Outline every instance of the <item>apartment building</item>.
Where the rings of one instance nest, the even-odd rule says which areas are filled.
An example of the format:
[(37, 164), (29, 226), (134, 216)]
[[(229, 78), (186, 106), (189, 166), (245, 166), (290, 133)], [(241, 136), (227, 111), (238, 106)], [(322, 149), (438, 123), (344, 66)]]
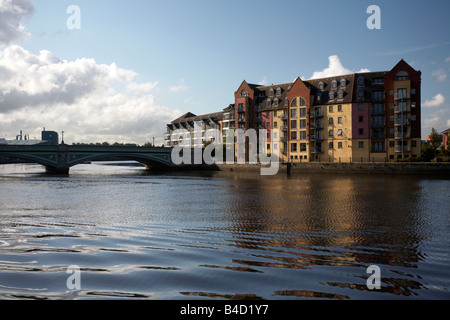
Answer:
[[(269, 153), (278, 152), (282, 162), (371, 162), (390, 161), (420, 156), (421, 132), (421, 72), (415, 70), (402, 59), (394, 68), (388, 71), (349, 74), (320, 79), (304, 80), (297, 78), (294, 82), (274, 85), (264, 86), (243, 82), (236, 91), (234, 104), (224, 109), (221, 115), (215, 113), (215, 118), (222, 126), (223, 133), (232, 128), (247, 129), (255, 129), (259, 136), (259, 129), (267, 129), (266, 136), (258, 138), (264, 142), (259, 153)], [(168, 126), (168, 134), (180, 120), (178, 119)], [(279, 137), (272, 133), (273, 129), (278, 129)], [(209, 119), (210, 115), (200, 116)]]

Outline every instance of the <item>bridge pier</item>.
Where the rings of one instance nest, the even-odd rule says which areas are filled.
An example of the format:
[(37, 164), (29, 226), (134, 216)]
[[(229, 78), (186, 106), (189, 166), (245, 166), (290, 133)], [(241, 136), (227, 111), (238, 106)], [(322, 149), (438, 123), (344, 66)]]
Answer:
[(63, 175), (68, 175), (69, 173), (69, 168), (67, 167), (56, 167), (46, 166), (45, 169), (46, 169), (46, 173), (52, 174)]

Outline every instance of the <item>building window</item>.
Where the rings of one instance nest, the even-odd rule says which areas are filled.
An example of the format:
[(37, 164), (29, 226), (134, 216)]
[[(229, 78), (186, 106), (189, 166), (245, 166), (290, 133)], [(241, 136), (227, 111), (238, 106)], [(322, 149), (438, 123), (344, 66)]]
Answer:
[(343, 90), (339, 90), (338, 93), (338, 99), (343, 99), (344, 97), (344, 91)]
[(338, 142), (338, 148), (341, 149), (343, 148), (343, 143), (342, 142)]
[(279, 104), (279, 100), (277, 97), (274, 101), (274, 106), (278, 106)]
[(417, 141), (416, 140), (412, 140), (411, 143), (411, 147), (415, 148), (416, 146), (417, 148)]
[(358, 107), (359, 112), (360, 111), (364, 111), (364, 104), (359, 104)]
[(333, 80), (332, 83), (332, 89), (336, 89), (337, 87), (337, 80)]
[(297, 118), (297, 109), (291, 109), (291, 118)]
[(306, 129), (307, 124), (306, 119), (302, 119), (301, 121), (300, 119), (300, 129)]
[(269, 107), (270, 107), (272, 103), (271, 99), (268, 99), (266, 103), (266, 106)]
[(304, 98), (300, 97), (300, 106), (306, 106), (307, 104), (306, 105), (306, 100)]
[(300, 140), (305, 140), (307, 139), (307, 135), (306, 131), (300, 131)]
[(362, 86), (361, 87), (365, 85), (365, 78), (362, 76), (361, 75), (358, 79), (358, 86)]
[(277, 117), (277, 111), (274, 111), (274, 117)]
[(297, 98), (296, 98), (292, 101), (291, 106), (292, 107), (297, 107)]
[(338, 105), (338, 112), (342, 112), (343, 111), (342, 106), (343, 105)]
[(270, 122), (267, 122), (266, 124), (266, 128), (269, 129), (270, 129)]
[(291, 120), (291, 129), (297, 129), (297, 120)]
[(341, 136), (343, 135), (343, 130), (341, 129), (338, 130), (338, 135)]
[(297, 143), (291, 143), (291, 152), (297, 152)]
[(396, 147), (395, 146), (395, 141), (390, 141), (389, 143), (389, 147), (392, 148)]
[(381, 101), (384, 100), (384, 91), (374, 91), (373, 94), (373, 100), (377, 101)]
[(409, 80), (409, 74), (405, 71), (401, 71), (396, 74), (396, 81)]
[(329, 118), (329, 124), (333, 125), (332, 124), (334, 123), (333, 118)]
[(330, 100), (334, 100), (335, 98), (335, 92), (331, 91), (329, 93), (329, 98)]
[(364, 120), (364, 116), (359, 116), (358, 119), (359, 123), (362, 123)]
[(347, 81), (346, 79), (342, 78), (340, 81), (340, 86), (342, 87), (346, 87)]
[(329, 142), (329, 149), (333, 149), (334, 147), (334, 143), (333, 142)]
[(364, 97), (364, 89), (360, 89), (362, 88), (358, 89), (358, 99), (363, 99)]
[(380, 85), (380, 84), (384, 84), (384, 78), (374, 78), (373, 80), (373, 84)]
[(364, 147), (364, 143), (365, 142), (361, 141), (358, 143), (358, 147), (361, 149), (365, 148)]
[(248, 95), (248, 93), (246, 89), (243, 89), (241, 92), (241, 97), (247, 97)]
[(307, 144), (305, 143), (301, 143), (300, 146), (300, 152), (306, 152), (307, 150)]
[(300, 117), (306, 117), (307, 113), (307, 109), (305, 108), (301, 108), (300, 111)]
[(320, 82), (319, 85), (319, 90), (323, 91), (325, 86), (323, 82)]
[(274, 122), (274, 128), (278, 128), (277, 122)]
[(269, 96), (272, 97), (273, 97), (275, 92), (273, 88), (271, 88), (269, 92)]
[(338, 124), (342, 124), (343, 123), (343, 119), (344, 118), (340, 117), (338, 119)]
[(329, 112), (332, 113), (333, 111), (333, 106), (329, 106)]
[(278, 97), (280, 94), (281, 96), (282, 90), (281, 88), (277, 88), (277, 93)]
[(292, 131), (291, 134), (291, 140), (297, 140), (297, 132), (296, 131)]
[(334, 136), (334, 131), (332, 130), (329, 131), (329, 135), (330, 137)]
[(364, 133), (364, 129), (363, 128), (359, 128), (358, 130), (358, 134), (361, 135), (365, 134)]

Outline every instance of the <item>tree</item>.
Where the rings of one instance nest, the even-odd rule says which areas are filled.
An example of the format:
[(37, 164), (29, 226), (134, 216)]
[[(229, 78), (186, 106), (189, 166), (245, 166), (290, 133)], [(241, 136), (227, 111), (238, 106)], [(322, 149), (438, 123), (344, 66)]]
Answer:
[(430, 140), (432, 145), (436, 148), (437, 148), (441, 145), (442, 141), (442, 136), (437, 132), (438, 131), (434, 128), (433, 127), (430, 136)]

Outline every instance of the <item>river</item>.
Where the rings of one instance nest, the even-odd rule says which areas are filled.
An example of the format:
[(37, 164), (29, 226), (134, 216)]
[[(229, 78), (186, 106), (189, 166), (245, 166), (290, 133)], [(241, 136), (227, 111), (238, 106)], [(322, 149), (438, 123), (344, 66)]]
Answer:
[[(229, 299), (243, 297), (272, 300), (328, 299), (450, 299), (449, 221), (450, 179), (422, 176), (335, 174), (297, 174), (262, 177), (257, 173), (210, 172), (194, 173), (149, 173), (139, 166), (87, 164), (72, 168), (69, 176), (48, 176), (40, 165), (0, 165), (0, 299), (145, 299), (162, 300)], [(369, 288), (368, 283), (378, 280), (380, 288)], [(369, 266), (376, 266), (379, 272), (371, 274)]]

